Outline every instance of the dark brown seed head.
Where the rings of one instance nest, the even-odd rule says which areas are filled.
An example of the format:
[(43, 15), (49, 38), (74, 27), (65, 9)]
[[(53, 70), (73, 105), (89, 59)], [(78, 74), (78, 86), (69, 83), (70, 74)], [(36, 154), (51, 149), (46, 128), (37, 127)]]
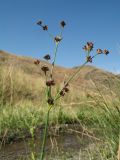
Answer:
[(55, 81), (53, 80), (51, 80), (51, 85), (55, 85)]
[(101, 49), (97, 49), (97, 53), (100, 54), (104, 53), (103, 52)]
[(94, 44), (91, 42), (87, 42), (87, 45), (91, 47), (93, 47)]
[(51, 55), (47, 54), (43, 57), (45, 60), (50, 60), (50, 56)]
[(109, 55), (109, 51), (106, 49), (104, 49), (103, 53), (107, 55), (108, 53)]
[(83, 48), (84, 50), (90, 52), (93, 48), (94, 44), (91, 42), (87, 42), (87, 43)]
[(55, 85), (55, 81), (53, 80), (48, 80), (47, 82), (46, 80), (46, 85), (48, 86), (52, 86)]
[(47, 31), (48, 30), (48, 26), (46, 25), (41, 27), (43, 28), (43, 30)]
[(95, 45), (91, 42), (87, 42), (86, 48), (87, 46), (88, 51), (91, 51), (93, 49), (93, 45)]
[(87, 43), (83, 48), (84, 50), (88, 52), (92, 51), (94, 44), (91, 42), (87, 42)]
[(69, 90), (66, 86), (64, 89), (65, 92), (69, 92)]
[(67, 24), (63, 21), (60, 22), (62, 23), (60, 23), (63, 28), (65, 28), (63, 27)]
[(63, 39), (59, 36), (56, 36), (54, 39), (56, 43), (57, 41), (57, 43), (61, 41)]
[(87, 56), (86, 59), (86, 61), (92, 63), (92, 57), (91, 56)]
[(51, 86), (51, 81), (46, 81), (46, 85), (49, 86)]
[(40, 59), (39, 61), (38, 59), (34, 61), (34, 64), (37, 65), (40, 63)]
[(36, 24), (41, 26), (42, 25), (42, 21), (40, 19)]
[(52, 98), (48, 98), (47, 103), (50, 105), (54, 105), (54, 99)]
[(45, 65), (41, 67), (41, 69), (46, 75), (47, 70), (48, 72), (49, 70), (48, 66), (45, 66)]
[(64, 96), (65, 95), (65, 91), (63, 90), (61, 90), (59, 94), (61, 95), (59, 96)]

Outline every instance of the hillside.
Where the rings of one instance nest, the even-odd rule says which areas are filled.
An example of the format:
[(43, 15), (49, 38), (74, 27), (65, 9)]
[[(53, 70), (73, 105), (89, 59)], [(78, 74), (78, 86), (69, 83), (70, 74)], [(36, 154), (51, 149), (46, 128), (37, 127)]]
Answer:
[[(2, 103), (11, 102), (11, 103), (20, 101), (24, 99), (29, 100), (31, 100), (37, 103), (40, 103), (43, 98), (44, 90), (44, 85), (45, 79), (43, 74), (41, 70), (41, 66), (47, 62), (40, 60), (40, 64), (38, 66), (33, 63), (35, 59), (28, 57), (18, 56), (2, 51), (0, 51), (0, 77), (1, 75), (0, 82), (0, 95)], [(105, 95), (111, 99), (111, 97), (115, 99), (115, 98), (120, 96), (120, 80), (118, 76), (113, 74), (94, 67), (87, 65), (89, 66), (85, 66), (70, 84), (70, 88), (71, 92), (69, 93), (68, 98), (64, 98), (69, 100), (69, 95), (70, 97), (72, 102), (78, 100), (80, 100), (81, 96), (87, 96), (89, 95), (94, 97), (94, 95), (100, 95), (99, 90), (102, 92), (100, 93)], [(58, 89), (58, 84), (62, 85), (63, 80), (66, 80), (73, 73), (74, 73), (77, 68), (78, 67), (72, 68), (66, 68), (58, 66), (55, 66), (54, 73), (54, 78), (57, 84), (56, 85)], [(50, 64), (46, 64), (49, 66), (50, 68)], [(73, 97), (73, 93), (75, 93), (74, 95)]]

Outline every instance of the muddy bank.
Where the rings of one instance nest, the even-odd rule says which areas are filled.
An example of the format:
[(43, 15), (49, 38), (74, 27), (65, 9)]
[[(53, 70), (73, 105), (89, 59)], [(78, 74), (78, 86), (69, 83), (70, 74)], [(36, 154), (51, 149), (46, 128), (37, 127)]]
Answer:
[[(22, 139), (27, 139), (32, 138), (33, 135), (31, 135), (30, 131), (23, 129), (22, 131), (21, 129), (21, 133), (19, 130), (19, 133), (9, 134), (9, 132), (7, 129), (1, 138), (0, 136), (0, 144), (2, 144), (2, 146), (6, 144), (14, 143), (19, 142), (24, 140)], [(68, 131), (69, 129), (76, 130), (83, 132), (83, 128), (79, 125), (81, 124), (77, 124), (77, 123), (75, 124), (66, 124), (50, 125), (48, 128), (48, 135), (56, 135), (62, 132)], [(36, 139), (38, 136), (42, 136), (44, 129), (45, 126), (43, 125), (39, 126), (37, 128), (33, 129), (34, 138)]]
[[(60, 125), (58, 126), (49, 128), (49, 134), (47, 138), (47, 142), (45, 150), (46, 150), (46, 160), (60, 160), (65, 159), (74, 160), (78, 160), (80, 156), (83, 156), (83, 154), (88, 147), (91, 146), (92, 146), (99, 141), (93, 135), (89, 135), (89, 137), (86, 133), (82, 132), (81, 131), (81, 127), (77, 125), (63, 125), (65, 126)], [(34, 153), (36, 155), (36, 159), (38, 158), (41, 150), (42, 136), (43, 129), (38, 128), (36, 131), (35, 139), (33, 140), (32, 138), (28, 137), (24, 139), (21, 140), (23, 141), (14, 141), (16, 142), (10, 144), (6, 144), (3, 146), (2, 147), (0, 151), (0, 160), (26, 160), (30, 159), (32, 153)], [(82, 155), (81, 153), (82, 150)]]

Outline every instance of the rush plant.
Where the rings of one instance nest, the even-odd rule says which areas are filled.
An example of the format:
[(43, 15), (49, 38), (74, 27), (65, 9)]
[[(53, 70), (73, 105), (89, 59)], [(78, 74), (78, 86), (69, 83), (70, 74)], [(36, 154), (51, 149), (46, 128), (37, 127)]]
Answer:
[[(50, 38), (51, 38), (55, 45), (54, 55), (52, 59), (50, 54), (47, 54), (43, 57), (48, 63), (52, 64), (50, 65), (42, 65), (41, 68), (42, 72), (43, 72), (45, 77), (46, 93), (46, 100), (47, 110), (45, 123), (45, 127), (43, 137), (42, 147), (41, 152), (40, 160), (43, 160), (45, 155), (45, 149), (47, 133), (48, 132), (49, 118), (50, 112), (53, 107), (55, 107), (55, 102), (62, 97), (64, 97), (69, 91), (70, 93), (69, 85), (70, 83), (80, 71), (86, 64), (91, 63), (92, 63), (93, 59), (97, 56), (103, 54), (107, 55), (110, 52), (106, 49), (102, 50), (103, 49), (98, 49), (96, 50), (96, 54), (92, 55), (91, 54), (92, 51), (94, 47), (94, 44), (91, 42), (87, 42), (83, 49), (85, 51), (86, 55), (86, 59), (84, 63), (79, 67), (77, 69), (70, 77), (63, 82), (63, 86), (56, 92), (56, 94), (53, 93), (53, 88), (56, 84), (55, 79), (54, 81), (54, 76), (53, 72), (55, 67), (56, 59), (58, 51), (59, 44), (60, 44), (63, 39), (62, 35), (63, 33), (63, 31), (66, 25), (65, 21), (61, 21), (60, 24), (61, 31), (60, 34), (55, 36), (49, 32), (49, 30), (48, 25), (44, 24), (41, 20), (37, 22), (37, 25), (43, 29), (44, 32), (45, 30), (48, 34)], [(35, 65), (39, 66), (40, 62), (40, 60), (36, 59), (34, 62)], [(50, 61), (50, 60), (53, 61), (50, 63)]]

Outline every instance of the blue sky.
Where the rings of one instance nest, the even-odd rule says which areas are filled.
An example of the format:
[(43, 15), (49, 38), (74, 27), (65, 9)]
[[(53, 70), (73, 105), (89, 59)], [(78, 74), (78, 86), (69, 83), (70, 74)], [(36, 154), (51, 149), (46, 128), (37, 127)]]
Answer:
[(58, 35), (60, 31), (59, 23), (62, 19), (66, 22), (66, 26), (63, 35), (63, 39), (59, 47), (57, 60), (57, 64), (62, 66), (69, 67), (73, 67), (81, 64), (84, 62), (85, 54), (82, 48), (87, 41), (91, 41), (94, 42), (94, 54), (96, 49), (99, 48), (103, 49), (106, 48), (111, 51), (108, 56), (102, 55), (96, 58), (92, 64), (100, 68), (110, 71), (116, 72), (120, 72), (120, 19), (119, 21), (120, 13), (120, 0), (0, 0), (0, 50), (4, 50), (14, 54), (27, 56), (39, 58), (42, 58), (44, 54), (49, 53), (53, 55), (54, 48), (54, 44), (49, 37), (46, 32), (42, 31), (40, 27), (35, 24), (37, 20), (41, 19), (49, 26), (49, 30), (54, 36)]

